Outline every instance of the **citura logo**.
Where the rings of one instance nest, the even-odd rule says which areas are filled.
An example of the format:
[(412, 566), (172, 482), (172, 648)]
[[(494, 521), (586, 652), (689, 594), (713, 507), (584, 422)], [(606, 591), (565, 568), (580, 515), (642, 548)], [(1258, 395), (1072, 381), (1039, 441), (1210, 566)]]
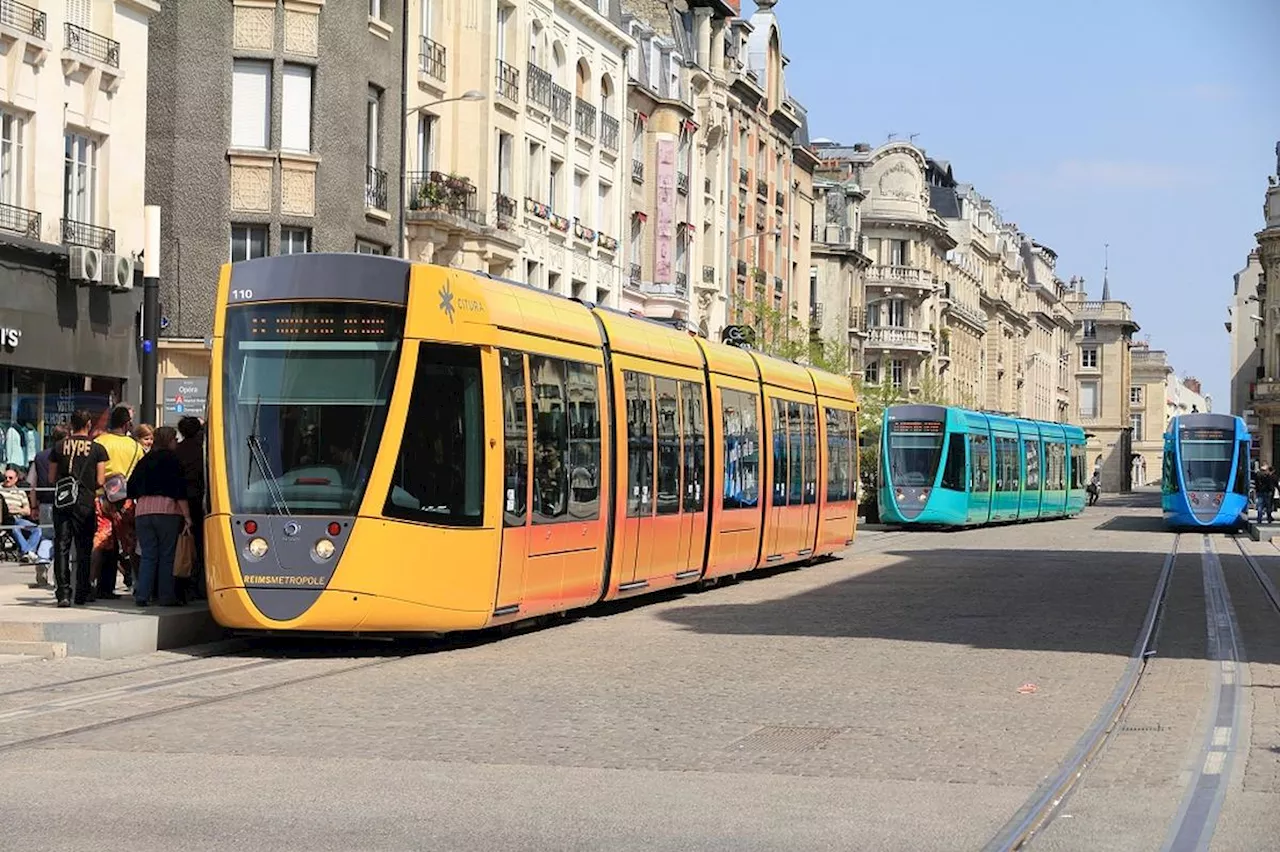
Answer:
[(453, 303), (454, 296), (450, 288), (450, 284), (446, 282), (439, 292), (440, 300), (439, 308), (445, 313), (452, 325), (454, 318), (455, 309)]

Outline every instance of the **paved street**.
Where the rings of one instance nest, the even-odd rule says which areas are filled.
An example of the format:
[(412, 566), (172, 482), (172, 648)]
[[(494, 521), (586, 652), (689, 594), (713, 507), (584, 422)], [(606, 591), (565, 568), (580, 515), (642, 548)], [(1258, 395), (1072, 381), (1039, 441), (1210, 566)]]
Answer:
[[(1163, 532), (1149, 496), (1106, 503), (1071, 521), (960, 532), (864, 532), (847, 558), (638, 606), (619, 607), (506, 638), (420, 646), (242, 643), (114, 661), (77, 658), (0, 664), (0, 815), (13, 848), (296, 849), (977, 849), (990, 840), (1064, 759), (1098, 714), (1124, 670), (1174, 536)], [(1182, 536), (1155, 659), (1122, 725), (1035, 846), (1052, 849), (1148, 849), (1163, 843), (1203, 738), (1209, 686), (1199, 536)], [(1215, 538), (1245, 646), (1241, 735), (1213, 849), (1256, 849), (1270, 845), (1280, 826), (1273, 803), (1280, 786), (1280, 625), (1230, 538)], [(1280, 581), (1280, 552), (1266, 544), (1246, 548)]]

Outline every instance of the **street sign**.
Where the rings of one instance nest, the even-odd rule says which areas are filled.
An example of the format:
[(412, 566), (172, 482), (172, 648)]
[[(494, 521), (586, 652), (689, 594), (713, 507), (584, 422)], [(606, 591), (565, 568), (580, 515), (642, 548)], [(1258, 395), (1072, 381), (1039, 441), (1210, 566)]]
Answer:
[(174, 426), (184, 417), (193, 416), (204, 419), (206, 415), (207, 403), (208, 378), (197, 378), (165, 379), (163, 390), (163, 425)]

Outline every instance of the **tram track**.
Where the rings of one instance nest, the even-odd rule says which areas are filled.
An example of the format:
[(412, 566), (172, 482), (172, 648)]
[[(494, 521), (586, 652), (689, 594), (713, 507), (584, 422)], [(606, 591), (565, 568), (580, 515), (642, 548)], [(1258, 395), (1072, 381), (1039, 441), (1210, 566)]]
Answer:
[(1150, 658), (1154, 656), (1170, 581), (1182, 538), (1182, 534), (1175, 534), (1172, 545), (1165, 558), (1126, 669), (1099, 713), (1068, 755), (985, 847), (985, 852), (1010, 852), (1023, 848), (1045, 829), (1057, 815), (1064, 800), (1070, 794), (1118, 726), (1140, 685)]

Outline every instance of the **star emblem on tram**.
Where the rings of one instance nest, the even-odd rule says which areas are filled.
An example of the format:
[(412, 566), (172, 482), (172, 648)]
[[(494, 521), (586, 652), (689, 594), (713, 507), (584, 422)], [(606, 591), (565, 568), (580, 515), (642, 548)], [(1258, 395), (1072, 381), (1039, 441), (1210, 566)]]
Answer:
[(439, 292), (440, 300), (439, 307), (447, 316), (451, 324), (454, 322), (454, 317), (455, 309), (453, 303), (454, 295), (450, 288), (450, 284), (446, 282)]

